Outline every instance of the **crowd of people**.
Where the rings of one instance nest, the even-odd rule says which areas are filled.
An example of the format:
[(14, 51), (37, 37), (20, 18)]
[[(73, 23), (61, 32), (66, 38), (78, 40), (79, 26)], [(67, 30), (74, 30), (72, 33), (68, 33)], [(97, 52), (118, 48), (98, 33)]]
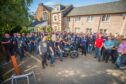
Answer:
[(82, 33), (74, 33), (60, 32), (46, 33), (48, 32), (43, 33), (39, 32), (34, 32), (26, 34), (14, 33), (11, 37), (7, 32), (4, 36), (4, 39), (2, 40), (1, 45), (3, 45), (4, 49), (5, 50), (7, 54), (6, 58), (6, 62), (8, 62), (10, 60), (10, 56), (15, 55), (13, 54), (18, 54), (20, 58), (20, 62), (21, 61), (25, 58), (25, 52), (29, 52), (33, 54), (38, 57), (39, 53), (42, 59), (42, 66), (43, 70), (46, 66), (48, 66), (47, 60), (50, 60), (50, 65), (53, 66), (54, 66), (56, 57), (57, 58), (59, 58), (61, 62), (64, 60), (64, 49), (65, 45), (74, 45), (74, 50), (78, 51), (76, 52), (81, 52), (83, 56), (88, 56), (87, 53), (92, 55), (94, 58), (98, 59), (99, 62), (103, 62), (108, 63), (108, 61), (110, 61), (114, 64), (115, 64), (117, 68), (124, 68), (126, 64), (126, 38), (120, 35), (105, 34), (97, 33), (91, 34), (93, 33), (88, 34)]

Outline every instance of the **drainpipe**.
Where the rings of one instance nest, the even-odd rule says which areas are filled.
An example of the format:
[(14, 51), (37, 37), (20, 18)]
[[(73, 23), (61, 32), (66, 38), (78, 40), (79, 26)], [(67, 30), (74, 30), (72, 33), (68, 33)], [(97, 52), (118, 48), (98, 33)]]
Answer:
[(74, 31), (75, 33), (74, 22), (74, 18), (73, 16), (73, 21), (72, 32)]
[(124, 32), (124, 30), (126, 26), (126, 16), (124, 16), (124, 20), (121, 27), (120, 35), (122, 35)]
[(101, 32), (98, 30), (100, 29), (101, 21), (102, 16), (101, 14), (98, 26), (98, 28), (97, 32)]

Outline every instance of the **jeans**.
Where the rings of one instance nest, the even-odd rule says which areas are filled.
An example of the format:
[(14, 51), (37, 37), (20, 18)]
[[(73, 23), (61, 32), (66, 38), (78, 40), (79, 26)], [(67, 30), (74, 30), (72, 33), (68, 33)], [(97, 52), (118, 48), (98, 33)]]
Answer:
[(23, 47), (19, 47), (18, 50), (20, 58), (21, 61), (24, 57), (24, 48)]
[(125, 65), (126, 63), (126, 54), (119, 56), (118, 57), (116, 61), (116, 65), (119, 67), (121, 67)]
[(31, 53), (32, 52), (34, 48), (34, 44), (32, 43), (30, 43), (29, 46), (29, 52)]
[(101, 49), (99, 48), (95, 48), (95, 53), (96, 59), (97, 57), (100, 61), (101, 57)]
[(58, 52), (58, 56), (60, 57), (60, 61), (63, 61), (63, 52)]
[(90, 44), (88, 46), (88, 52), (91, 53), (92, 52), (93, 46), (94, 45)]
[(51, 52), (51, 57), (50, 64), (53, 64), (55, 61), (55, 54), (54, 56)]
[(34, 47), (34, 51), (35, 55), (38, 55), (39, 53), (39, 49), (38, 48), (39, 44), (35, 44)]
[(84, 44), (82, 47), (82, 55), (83, 53), (86, 57), (87, 48)]
[(111, 55), (113, 59), (112, 62), (115, 63), (118, 56), (118, 54), (117, 50), (112, 50)]

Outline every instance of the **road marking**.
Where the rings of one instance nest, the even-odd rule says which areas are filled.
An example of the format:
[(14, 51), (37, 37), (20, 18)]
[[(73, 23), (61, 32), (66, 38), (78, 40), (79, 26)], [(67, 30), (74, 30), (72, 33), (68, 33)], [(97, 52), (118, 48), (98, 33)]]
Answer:
[[(28, 53), (27, 52), (28, 55), (38, 62), (41, 63), (41, 60), (40, 60), (32, 55)], [(2, 75), (4, 76), (8, 74), (14, 70), (14, 68), (11, 69)], [(20, 66), (26, 62), (22, 62), (17, 66)]]
[(9, 78), (7, 79), (1, 83), (3, 84), (11, 80), (13, 78)]
[[(14, 70), (14, 68), (11, 69), (2, 75), (4, 76), (8, 74)], [(26, 62), (22, 62), (17, 66), (20, 66)]]
[(35, 65), (35, 66), (29, 68), (24, 71), (25, 72), (26, 72), (32, 69), (39, 67), (40, 66)]
[(41, 60), (40, 60), (36, 57), (28, 53), (25, 54), (27, 54), (32, 58), (38, 62), (39, 63), (41, 63)]

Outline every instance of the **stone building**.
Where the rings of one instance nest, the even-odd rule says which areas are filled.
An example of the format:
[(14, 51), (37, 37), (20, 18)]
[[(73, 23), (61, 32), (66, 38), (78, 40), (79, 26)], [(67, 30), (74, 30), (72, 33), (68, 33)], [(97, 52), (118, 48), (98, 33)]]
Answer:
[(51, 26), (51, 14), (52, 8), (43, 4), (44, 3), (40, 3), (38, 6), (38, 7), (35, 14), (35, 19), (36, 21), (42, 23), (40, 22), (46, 21), (49, 23), (47, 24)]
[(56, 4), (54, 7), (53, 11), (52, 9), (52, 15), (51, 13), (52, 19), (51, 21), (52, 25), (52, 29), (55, 31), (64, 31), (65, 27), (64, 22), (65, 24), (64, 19), (64, 17), (74, 8), (72, 7), (74, 6), (70, 5), (65, 6), (60, 4)]
[(80, 32), (87, 32), (85, 33), (92, 32), (99, 32), (104, 33), (106, 32), (111, 33), (109, 32), (114, 33), (125, 34), (126, 32), (126, 2), (120, 1), (116, 1), (118, 2), (113, 2), (100, 4), (90, 5), (88, 6), (76, 7), (71, 11), (69, 13), (66, 17), (65, 20), (65, 25), (67, 26), (65, 30), (68, 31), (79, 33)]
[(35, 18), (38, 20), (47, 20), (48, 22), (51, 26), (54, 31), (60, 31), (75, 32), (77, 33), (82, 32), (86, 33), (93, 32), (99, 32), (104, 33), (109, 32), (113, 33), (126, 34), (126, 2), (124, 1), (115, 1), (117, 2), (112, 2), (100, 4), (91, 5), (87, 6), (78, 7), (74, 7), (71, 5), (63, 6), (65, 5), (60, 4), (56, 4), (53, 8), (46, 6), (40, 3), (36, 13)]

